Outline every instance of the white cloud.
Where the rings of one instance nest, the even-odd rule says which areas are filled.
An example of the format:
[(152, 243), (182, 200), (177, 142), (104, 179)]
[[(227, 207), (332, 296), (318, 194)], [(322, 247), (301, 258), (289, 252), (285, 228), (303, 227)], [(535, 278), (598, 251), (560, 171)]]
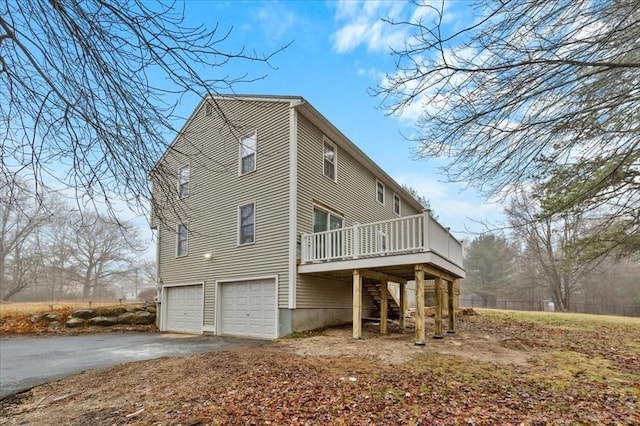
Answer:
[(340, 53), (347, 53), (363, 45), (370, 51), (386, 51), (391, 47), (400, 47), (406, 38), (406, 28), (402, 26), (394, 26), (382, 21), (384, 19), (398, 20), (403, 18), (406, 3), (395, 1), (361, 1), (342, 0), (338, 2), (334, 19), (340, 26), (331, 37), (333, 48)]

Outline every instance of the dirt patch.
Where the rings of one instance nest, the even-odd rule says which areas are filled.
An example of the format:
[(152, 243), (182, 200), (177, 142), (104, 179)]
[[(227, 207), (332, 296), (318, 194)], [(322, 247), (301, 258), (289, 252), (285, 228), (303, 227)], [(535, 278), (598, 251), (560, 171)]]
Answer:
[[(428, 338), (424, 346), (415, 346), (415, 331), (411, 320), (406, 329), (401, 331), (396, 321), (388, 326), (388, 335), (379, 334), (379, 323), (364, 323), (363, 328), (363, 339), (353, 340), (351, 326), (337, 327), (325, 330), (321, 335), (298, 339), (283, 339), (278, 342), (278, 346), (302, 356), (351, 357), (363, 357), (393, 365), (406, 363), (419, 354), (429, 352), (459, 356), (475, 360), (499, 364), (526, 365), (533, 355), (531, 348), (523, 344), (519, 346), (499, 335), (482, 334), (480, 335), (459, 329), (455, 334), (448, 334), (442, 339)], [(426, 323), (427, 330), (433, 330), (433, 321), (428, 319)]]

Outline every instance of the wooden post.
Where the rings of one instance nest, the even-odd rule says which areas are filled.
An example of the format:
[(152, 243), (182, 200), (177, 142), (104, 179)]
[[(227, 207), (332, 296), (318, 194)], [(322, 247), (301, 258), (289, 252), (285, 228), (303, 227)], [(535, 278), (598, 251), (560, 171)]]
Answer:
[(448, 324), (449, 322), (447, 333), (451, 334), (455, 333), (455, 312), (454, 299), (455, 285), (455, 281), (447, 281), (448, 293)]
[(436, 277), (435, 280), (435, 323), (434, 338), (443, 338), (442, 327), (442, 277)]
[(400, 285), (400, 311), (399, 326), (401, 330), (405, 329), (406, 302), (407, 299), (406, 284), (401, 282), (402, 283), (398, 284)]
[(357, 270), (353, 270), (353, 339), (361, 339), (362, 321), (362, 277), (359, 270), (355, 269)]
[(380, 308), (381, 312), (380, 327), (380, 334), (387, 334), (388, 305), (388, 282), (385, 280), (381, 280), (381, 297)]
[(425, 279), (424, 270), (422, 269), (422, 265), (415, 265), (415, 275), (416, 287), (415, 291), (416, 299), (415, 332), (415, 346), (425, 346), (425, 321), (424, 298)]

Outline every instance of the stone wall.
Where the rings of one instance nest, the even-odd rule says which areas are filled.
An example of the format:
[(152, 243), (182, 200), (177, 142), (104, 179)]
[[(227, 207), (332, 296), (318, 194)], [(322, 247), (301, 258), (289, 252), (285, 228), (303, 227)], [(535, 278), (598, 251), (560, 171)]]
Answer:
[(155, 323), (156, 319), (156, 309), (155, 304), (145, 304), (141, 305), (134, 305), (92, 308), (75, 310), (68, 317), (56, 312), (40, 314), (35, 314), (31, 316), (31, 323), (36, 323), (41, 322), (47, 325), (49, 329), (56, 329), (64, 327), (69, 328), (83, 328), (91, 326), (106, 327), (121, 325), (127, 326), (146, 325), (151, 325)]

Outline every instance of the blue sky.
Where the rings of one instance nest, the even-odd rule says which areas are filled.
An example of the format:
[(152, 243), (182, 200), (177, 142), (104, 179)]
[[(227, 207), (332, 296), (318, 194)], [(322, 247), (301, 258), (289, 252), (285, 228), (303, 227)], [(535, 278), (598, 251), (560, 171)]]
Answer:
[[(408, 19), (416, 14), (415, 6), (409, 2), (399, 1), (193, 1), (187, 1), (186, 13), (189, 24), (219, 25), (220, 34), (232, 31), (220, 48), (233, 51), (241, 49), (259, 54), (268, 54), (291, 42), (290, 46), (273, 57), (270, 69), (262, 64), (230, 64), (224, 67), (202, 70), (206, 77), (240, 76), (246, 73), (254, 77), (266, 75), (264, 79), (248, 83), (237, 84), (233, 88), (236, 93), (241, 93), (303, 96), (397, 181), (412, 186), (429, 199), (442, 224), (450, 227), (458, 238), (473, 239), (473, 233), (487, 230), (480, 222), (488, 220), (495, 224), (500, 222), (502, 207), (494, 203), (487, 203), (472, 189), (462, 184), (444, 183), (438, 167), (446, 163), (439, 159), (415, 160), (411, 155), (412, 144), (402, 136), (412, 133), (418, 105), (401, 117), (389, 117), (377, 107), (382, 100), (369, 95), (368, 89), (381, 83), (386, 73), (394, 73), (395, 66), (388, 47), (400, 46), (406, 36), (404, 28), (383, 23), (381, 18)], [(463, 24), (470, 18), (463, 2), (449, 2), (445, 19), (453, 28)], [(182, 101), (183, 115), (188, 116), (200, 100), (186, 96)]]

